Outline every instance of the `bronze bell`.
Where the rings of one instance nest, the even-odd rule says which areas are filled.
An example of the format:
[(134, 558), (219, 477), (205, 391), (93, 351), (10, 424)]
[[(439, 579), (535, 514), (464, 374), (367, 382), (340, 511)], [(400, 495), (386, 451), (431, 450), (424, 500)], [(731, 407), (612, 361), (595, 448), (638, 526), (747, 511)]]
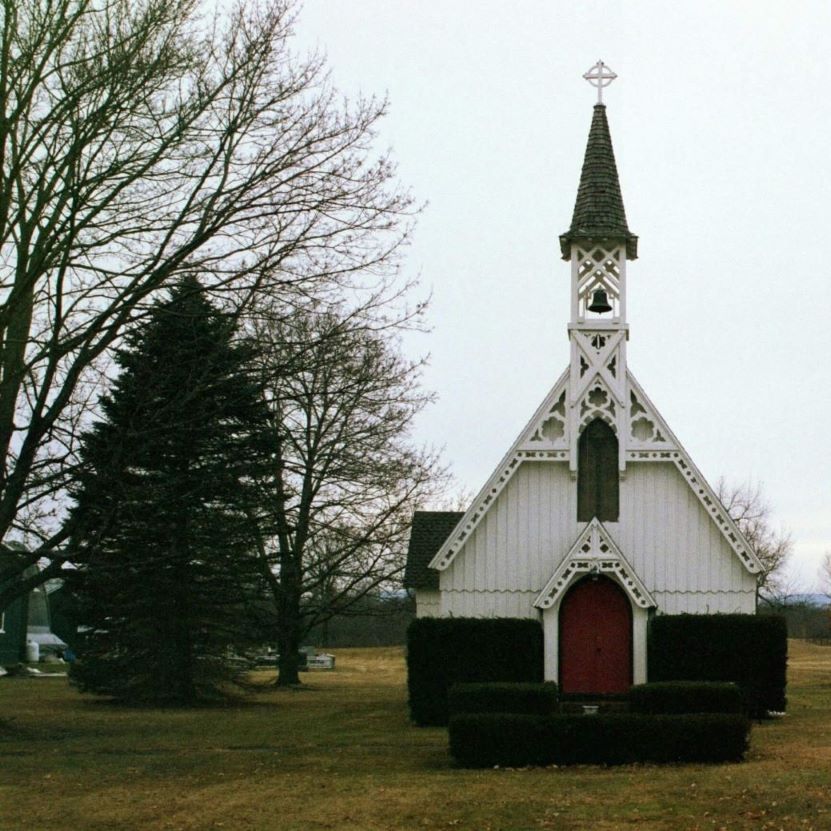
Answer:
[(600, 288), (593, 292), (592, 300), (588, 308), (589, 311), (601, 314), (612, 310), (612, 307), (609, 303), (607, 294), (605, 290)]

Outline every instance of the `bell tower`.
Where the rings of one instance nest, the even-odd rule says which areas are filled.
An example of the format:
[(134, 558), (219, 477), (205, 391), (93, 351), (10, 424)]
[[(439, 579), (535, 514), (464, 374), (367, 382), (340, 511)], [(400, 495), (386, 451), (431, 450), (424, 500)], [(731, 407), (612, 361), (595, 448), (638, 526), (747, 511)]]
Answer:
[(627, 387), (626, 344), (628, 333), (626, 318), (626, 262), (637, 258), (637, 237), (628, 229), (605, 107), (602, 98), (603, 89), (617, 77), (601, 60), (582, 76), (598, 89), (598, 99), (594, 109), (571, 226), (560, 238), (561, 256), (571, 264), (571, 311), (568, 331), (571, 347), (567, 399), (567, 412), (570, 468), (573, 474), (577, 470), (579, 436), (593, 420), (601, 419), (615, 432), (618, 444), (618, 468), (625, 472), (628, 429), (629, 393)]

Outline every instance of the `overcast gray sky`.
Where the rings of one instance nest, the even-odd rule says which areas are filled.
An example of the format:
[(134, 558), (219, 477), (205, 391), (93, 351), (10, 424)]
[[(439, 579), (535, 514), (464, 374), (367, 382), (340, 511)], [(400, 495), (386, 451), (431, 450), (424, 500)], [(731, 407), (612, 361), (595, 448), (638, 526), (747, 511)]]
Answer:
[(408, 349), (431, 353), (424, 381), (440, 398), (420, 420), (418, 438), (440, 447), (462, 485), (476, 492), (568, 362), (569, 268), (559, 257), (557, 238), (569, 225), (596, 91), (580, 76), (601, 57), (620, 77), (604, 94), (630, 228), (640, 236), (639, 257), (628, 270), (629, 366), (707, 478), (762, 482), (776, 521), (792, 531), (796, 545), (792, 574), (811, 589), (823, 551), (831, 550), (831, 324), (831, 211), (830, 2), (729, 0), (668, 3), (663, 0), (515, 0), (511, 3), (488, 0), (306, 0), (297, 24), (297, 49), (319, 48), (327, 54), (334, 82), (345, 94), (388, 94), (392, 107), (379, 139), (395, 153), (402, 180), (426, 206), (406, 266), (433, 294), (430, 334), (408, 341)]

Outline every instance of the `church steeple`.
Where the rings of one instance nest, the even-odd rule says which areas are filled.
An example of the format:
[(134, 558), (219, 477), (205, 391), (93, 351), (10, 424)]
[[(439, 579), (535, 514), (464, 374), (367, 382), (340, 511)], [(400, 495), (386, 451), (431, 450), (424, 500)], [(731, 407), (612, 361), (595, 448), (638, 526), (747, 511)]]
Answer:
[(620, 240), (625, 242), (627, 259), (637, 259), (637, 236), (631, 233), (628, 228), (615, 159), (606, 113), (605, 104), (595, 104), (571, 225), (568, 231), (559, 238), (563, 259), (570, 259), (572, 242), (592, 240)]
[(568, 329), (571, 346), (571, 362), (568, 383), (568, 413), (569, 459), (572, 472), (577, 472), (579, 437), (593, 421), (601, 420), (615, 433), (619, 470), (624, 472), (629, 438), (627, 427), (629, 405), (627, 383), (626, 346), (628, 327), (626, 320), (626, 261), (637, 257), (637, 238), (628, 228), (602, 93), (602, 89), (617, 76), (600, 61), (583, 76), (598, 88), (598, 101), (594, 109), (571, 226), (560, 238), (563, 257), (571, 261), (571, 317)]

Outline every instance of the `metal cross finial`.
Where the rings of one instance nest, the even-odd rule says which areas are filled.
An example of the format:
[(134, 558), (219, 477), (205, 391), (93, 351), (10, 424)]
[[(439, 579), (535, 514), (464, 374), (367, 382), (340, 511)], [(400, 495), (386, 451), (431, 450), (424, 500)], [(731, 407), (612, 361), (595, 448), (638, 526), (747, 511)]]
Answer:
[(582, 77), (598, 89), (598, 104), (603, 104), (602, 95), (603, 88), (609, 85), (617, 76), (602, 60), (598, 60), (598, 62), (587, 71)]

